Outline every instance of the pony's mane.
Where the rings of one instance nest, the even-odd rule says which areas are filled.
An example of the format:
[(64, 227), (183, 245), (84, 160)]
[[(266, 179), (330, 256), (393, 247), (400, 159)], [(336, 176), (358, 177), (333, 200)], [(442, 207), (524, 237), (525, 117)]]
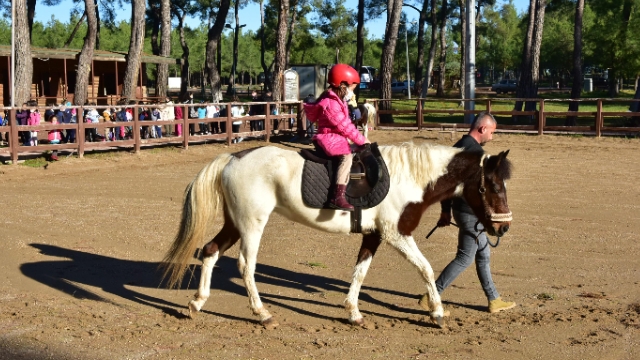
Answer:
[(380, 146), (380, 151), (386, 162), (392, 182), (398, 183), (410, 176), (421, 187), (433, 186), (438, 178), (447, 173), (447, 166), (455, 154), (459, 153), (463, 149), (427, 143), (417, 144), (412, 142), (409, 142), (398, 145)]

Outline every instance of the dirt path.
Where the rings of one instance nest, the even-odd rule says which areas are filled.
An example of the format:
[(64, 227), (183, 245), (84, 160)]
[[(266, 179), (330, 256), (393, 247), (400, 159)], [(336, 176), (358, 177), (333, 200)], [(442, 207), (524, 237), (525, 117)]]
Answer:
[[(140, 154), (110, 153), (71, 158), (37, 169), (20, 166), (0, 166), (0, 243), (0, 359), (45, 359), (240, 358), (245, 359), (354, 358), (484, 358), (499, 359), (530, 358), (640, 359), (640, 274), (638, 268), (640, 221), (639, 140), (499, 135), (486, 149), (491, 154), (510, 148), (516, 176), (509, 182), (509, 202), (515, 218), (511, 230), (491, 256), (494, 279), (502, 296), (519, 304), (515, 309), (492, 316), (486, 312), (486, 302), (473, 268), (468, 269), (442, 296), (452, 314), (445, 329), (433, 328), (416, 302), (424, 288), (418, 273), (398, 254), (385, 246), (376, 255), (361, 293), (360, 306), (368, 326), (358, 329), (347, 324), (343, 303), (361, 237), (322, 234), (274, 215), (265, 231), (256, 277), (263, 300), (282, 325), (274, 331), (264, 331), (248, 308), (248, 300), (235, 263), (237, 248), (228, 252), (214, 272), (212, 296), (196, 319), (187, 319), (185, 305), (195, 291), (195, 283), (181, 290), (158, 289), (157, 264), (167, 249), (176, 230), (184, 187), (206, 163), (229, 147), (217, 144), (190, 147), (188, 151), (167, 148), (144, 151)], [(414, 235), (437, 275), (455, 255), (455, 229), (440, 229), (428, 240), (423, 239), (437, 219), (438, 207), (430, 208)], [(427, 140), (452, 145), (452, 140), (437, 140), (435, 132), (376, 131), (370, 137), (382, 144)], [(248, 148), (264, 144), (247, 140), (232, 149)]]

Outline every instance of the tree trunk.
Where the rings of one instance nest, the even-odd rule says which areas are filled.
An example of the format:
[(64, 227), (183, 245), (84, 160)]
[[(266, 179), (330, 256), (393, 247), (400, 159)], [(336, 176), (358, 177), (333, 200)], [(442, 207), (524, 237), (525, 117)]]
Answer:
[(431, 39), (430, 46), (429, 55), (427, 63), (427, 67), (422, 86), (421, 97), (426, 98), (428, 93), (428, 89), (430, 86), (431, 75), (433, 68), (436, 50), (437, 38), (436, 23), (437, 25), (437, 10), (436, 6), (437, 2), (436, 0), (431, 0)]
[(125, 99), (130, 100), (136, 96), (136, 84), (138, 80), (142, 52), (144, 44), (145, 26), (145, 0), (132, 0), (131, 38), (128, 53), (126, 57), (127, 63), (123, 81), (123, 86), (122, 97)]
[(96, 24), (97, 22), (96, 34), (96, 38), (95, 49), (98, 50), (100, 49), (100, 33), (101, 29), (100, 22), (100, 14), (98, 4), (98, 0), (95, 0), (94, 5), (95, 3)]
[(265, 29), (265, 18), (264, 5), (263, 0), (260, 0), (261, 29), (260, 31), (261, 49), (261, 55), (260, 60), (264, 75), (265, 75), (264, 86), (267, 90), (273, 90), (272, 86), (271, 81), (269, 74), (270, 66), (266, 65), (265, 54), (266, 50)]
[[(539, 77), (539, 62), (546, 5), (546, 0), (531, 0), (529, 25), (525, 42), (521, 71), (520, 81), (518, 85), (516, 96), (520, 98), (536, 98), (538, 89)], [(526, 102), (525, 111), (535, 111), (536, 107), (536, 101)], [(522, 102), (516, 102), (514, 110), (521, 111), (522, 107)], [(532, 118), (528, 115), (527, 118)]]
[(240, 27), (239, 26), (239, 6), (240, 0), (234, 0), (235, 29), (233, 33), (233, 46), (232, 53), (233, 51), (232, 66), (230, 72), (229, 79), (228, 94), (235, 95), (235, 87), (236, 81), (235, 77), (238, 59), (238, 40)]
[[(380, 99), (392, 99), (391, 87), (393, 67), (394, 57), (398, 34), (398, 30), (402, 8), (403, 0), (389, 0), (390, 6), (388, 12), (387, 26), (383, 46), (380, 69), (381, 78)], [(380, 121), (386, 123), (390, 123), (394, 121), (391, 115), (384, 115), (380, 117)], [(390, 110), (392, 104), (388, 101), (384, 101), (380, 103), (381, 110)]]
[(276, 45), (274, 74), (273, 95), (274, 101), (281, 101), (283, 93), (282, 89), (283, 85), (282, 77), (286, 61), (286, 46), (287, 24), (287, 20), (289, 16), (289, 0), (279, 0), (278, 24), (276, 38)]
[(289, 68), (290, 61), (291, 47), (292, 39), (294, 32), (296, 22), (297, 12), (297, 6), (298, 2), (297, 0), (293, 0), (291, 6), (291, 17), (287, 39), (286, 46), (286, 55), (285, 68)]
[[(161, 0), (160, 17), (161, 38), (160, 39), (160, 56), (166, 57), (170, 56), (171, 48), (171, 23), (170, 4), (170, 0)], [(168, 74), (169, 64), (164, 63), (157, 65), (156, 84), (156, 96), (159, 96), (161, 101), (167, 95), (168, 85)]]
[[(364, 26), (365, 0), (358, 0), (357, 21), (356, 46), (356, 52), (355, 69), (359, 72), (363, 65), (364, 47)], [(355, 92), (356, 96), (356, 99), (359, 99), (360, 87), (357, 87)]]
[[(32, 31), (34, 19), (36, 4), (36, 0), (27, 0), (27, 13), (28, 25), (29, 37), (31, 38)], [(10, 1), (9, 4), (10, 6)]]
[(150, 42), (152, 50), (152, 54), (156, 56), (160, 54), (160, 49), (158, 41), (158, 35), (160, 31), (160, 5), (157, 1), (149, 0), (149, 6), (151, 10), (150, 12), (151, 32)]
[[(459, 51), (461, 59), (460, 62), (460, 79), (459, 84), (460, 94), (460, 98), (464, 100), (466, 96), (465, 90), (466, 80), (466, 39), (467, 33), (466, 29), (467, 23), (465, 7), (465, 0), (460, 0), (460, 16), (461, 32), (460, 51)], [(464, 107), (465, 102), (461, 101), (460, 106)]]
[(230, 5), (230, 0), (221, 0), (217, 15), (213, 26), (209, 28), (207, 35), (206, 55), (206, 59), (205, 59), (209, 73), (208, 75), (212, 90), (212, 100), (215, 102), (222, 101), (222, 96), (220, 74), (218, 68), (218, 64), (220, 64), (220, 59), (219, 55), (216, 63), (216, 56), (221, 54), (219, 51), (219, 45), (222, 33)]
[[(574, 24), (574, 38), (573, 61), (573, 81), (571, 95), (571, 99), (580, 99), (583, 80), (581, 55), (582, 57), (582, 29), (584, 5), (584, 0), (577, 0)], [(565, 123), (566, 126), (575, 126), (577, 123), (577, 116), (567, 116)], [(576, 102), (570, 102), (568, 111), (579, 111), (579, 102), (575, 101)]]
[(15, 19), (16, 23), (15, 28), (15, 89), (14, 102), (13, 106), (19, 106), (29, 100), (33, 74), (33, 65), (31, 53), (30, 34), (27, 13), (27, 5), (25, 0), (16, 0), (15, 9)]
[(418, 27), (417, 42), (417, 56), (415, 72), (415, 89), (421, 89), (423, 81), (424, 81), (423, 77), (424, 59), (425, 48), (424, 44), (425, 40), (425, 25), (428, 13), (427, 14), (428, 6), (428, 0), (423, 0), (423, 5), (422, 9), (419, 13)]
[(448, 0), (443, 0), (441, 12), (440, 31), (440, 63), (439, 65), (440, 69), (438, 87), (437, 92), (437, 96), (441, 97), (445, 96), (444, 92), (446, 68), (446, 64), (447, 48), (446, 39), (447, 17), (447, 10)]
[(629, 46), (626, 41), (627, 39), (628, 26), (632, 12), (634, 0), (624, 0), (622, 10), (622, 24), (614, 42), (617, 46), (612, 55), (614, 56), (613, 66), (609, 70), (608, 76), (609, 90), (609, 97), (616, 97), (619, 93), (618, 79), (619, 75), (619, 64), (622, 60), (618, 56), (627, 51), (625, 47)]
[[(530, 76), (531, 60), (531, 49), (535, 22), (536, 6), (537, 0), (530, 0), (529, 13), (529, 18), (523, 51), (522, 59), (520, 69), (520, 75), (516, 92), (516, 98), (525, 98), (527, 92), (526, 87)], [(523, 103), (520, 101), (516, 101), (514, 107), (514, 111), (522, 111), (522, 107)], [(517, 121), (519, 115), (514, 115), (512, 120)]]
[(84, 105), (87, 103), (88, 91), (88, 82), (92, 67), (92, 62), (95, 45), (95, 41), (97, 30), (97, 20), (95, 14), (95, 0), (85, 0), (85, 13), (87, 16), (87, 32), (81, 52), (79, 56), (76, 78), (76, 84), (74, 92), (74, 105)]
[(80, 26), (84, 21), (87, 15), (86, 9), (82, 16), (76, 24), (70, 35), (67, 40), (63, 46), (63, 48), (68, 48), (70, 44), (73, 40)]
[(182, 59), (181, 70), (181, 83), (180, 94), (179, 96), (181, 100), (187, 99), (188, 86), (189, 82), (189, 55), (190, 51), (186, 39), (184, 29), (184, 22), (188, 12), (183, 10), (181, 14), (178, 15), (178, 28), (179, 36), (181, 47), (183, 51), (181, 61)]

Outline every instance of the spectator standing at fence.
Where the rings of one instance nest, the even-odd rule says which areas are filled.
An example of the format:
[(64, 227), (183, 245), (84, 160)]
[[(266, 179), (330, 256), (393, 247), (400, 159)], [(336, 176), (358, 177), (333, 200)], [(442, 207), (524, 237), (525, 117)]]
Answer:
[[(249, 108), (249, 116), (259, 116), (264, 115), (264, 106), (259, 104), (252, 104)], [(263, 120), (250, 120), (250, 131), (260, 131), (264, 130), (262, 126), (264, 122)], [(253, 90), (251, 96), (251, 101), (256, 102), (261, 101), (261, 98), (258, 96), (257, 91)]]
[[(490, 313), (495, 313), (512, 308), (517, 305), (513, 302), (506, 302), (502, 300), (493, 282), (490, 270), (490, 250), (486, 233), (477, 230), (478, 219), (463, 198), (456, 198), (452, 200), (446, 200), (441, 202), (442, 211), (437, 226), (450, 226), (452, 217), (452, 213), (458, 227), (458, 248), (455, 259), (446, 266), (436, 281), (437, 291), (441, 293), (475, 260), (478, 279), (488, 300), (488, 309)], [(469, 151), (485, 152), (482, 147), (486, 142), (491, 141), (497, 124), (492, 115), (483, 112), (477, 115), (470, 127), (469, 133), (461, 138), (454, 146)]]
[[(21, 108), (16, 111), (16, 119), (17, 125), (28, 125), (29, 115), (29, 111), (27, 105), (27, 103), (23, 103)], [(20, 143), (24, 146), (30, 146), (30, 131), (20, 131), (19, 133)]]
[[(197, 109), (198, 119), (205, 119), (206, 117), (206, 107), (204, 103), (204, 101), (201, 101), (200, 105)], [(209, 130), (209, 126), (208, 123), (202, 122), (198, 124), (200, 129), (200, 134), (205, 135), (210, 134)]]
[[(208, 102), (206, 108), (206, 118), (211, 119), (213, 119), (219, 117), (219, 110), (216, 104)], [(210, 132), (215, 134), (219, 132), (219, 129), (218, 122), (212, 122), (210, 123), (209, 124)]]
[[(154, 121), (158, 121), (162, 120), (162, 114), (161, 110), (157, 107), (154, 107), (151, 111), (151, 120)], [(162, 126), (160, 125), (154, 125), (153, 128), (155, 131), (152, 132), (152, 136), (155, 138), (162, 138)]]
[[(99, 123), (99, 114), (95, 107), (92, 106), (96, 104), (90, 104), (90, 107), (86, 108), (85, 123), (91, 124), (95, 124)], [(91, 142), (97, 141), (98, 139), (97, 128), (87, 128), (85, 131), (86, 141)]]
[[(31, 108), (29, 115), (29, 120), (28, 118), (27, 124), (31, 126), (36, 126), (40, 125), (41, 119), (41, 115), (37, 107), (38, 106), (35, 106)], [(38, 144), (38, 131), (33, 129), (30, 133), (30, 146), (37, 146)]]
[[(175, 118), (175, 111), (173, 105), (173, 103), (169, 97), (167, 97), (164, 105), (161, 110), (161, 119), (164, 121), (173, 121)], [(164, 132), (165, 136), (171, 136), (173, 132), (172, 129), (172, 125), (164, 125)]]
[[(61, 129), (53, 129), (48, 131), (48, 140), (49, 144), (55, 145), (60, 144), (63, 140), (63, 135)], [(50, 156), (50, 160), (54, 161), (58, 161), (58, 150), (53, 150)], [(58, 117), (55, 115), (51, 115), (48, 119), (53, 125), (58, 124)]]
[[(174, 106), (174, 116), (176, 121), (180, 121), (183, 120), (183, 110), (182, 106)], [(175, 126), (175, 132), (178, 137), (182, 136), (182, 124), (178, 122)]]
[(318, 130), (313, 139), (324, 151), (327, 155), (332, 157), (339, 163), (335, 180), (335, 189), (333, 197), (330, 202), (330, 207), (341, 210), (353, 211), (354, 207), (345, 200), (346, 190), (353, 158), (349, 142), (349, 140), (360, 146), (370, 142), (356, 129), (349, 116), (348, 107), (345, 101), (360, 82), (359, 72), (347, 64), (337, 64), (332, 67), (328, 75), (329, 89), (322, 93), (316, 102), (309, 104), (303, 104), (308, 120), (318, 123)]
[[(243, 106), (239, 104), (239, 99), (237, 95), (233, 95), (232, 102), (235, 104), (231, 108), (231, 117), (236, 118), (244, 116), (245, 110)], [(242, 120), (237, 120), (237, 119), (232, 122), (232, 132), (237, 133), (240, 131), (240, 127), (242, 124)], [(238, 137), (233, 140), (234, 143), (238, 143), (244, 140), (242, 137)]]
[[(0, 126), (7, 126), (8, 124), (8, 119), (5, 112), (4, 111), (0, 111)], [(0, 132), (0, 142), (4, 142), (8, 143), (8, 133), (6, 132)]]

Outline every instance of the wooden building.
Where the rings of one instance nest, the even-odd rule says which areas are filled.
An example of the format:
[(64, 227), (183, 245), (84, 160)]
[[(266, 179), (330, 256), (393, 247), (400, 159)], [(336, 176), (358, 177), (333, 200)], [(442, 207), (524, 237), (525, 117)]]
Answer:
[[(81, 49), (67, 49), (63, 48), (53, 49), (32, 47), (33, 69), (33, 78), (31, 86), (31, 100), (37, 100), (38, 104), (42, 106), (53, 103), (59, 104), (64, 101), (73, 101), (73, 93), (76, 82), (76, 70)], [(114, 104), (120, 98), (126, 65), (126, 53), (101, 50), (94, 50), (88, 87), (88, 101), (100, 104)], [(0, 45), (0, 98), (5, 106), (10, 105), (11, 78), (10, 74), (11, 64), (11, 47), (6, 45)], [(148, 64), (179, 64), (181, 59), (168, 58), (159, 56), (143, 54), (136, 91), (136, 99), (142, 99), (148, 96), (145, 84), (147, 83), (146, 68)]]

